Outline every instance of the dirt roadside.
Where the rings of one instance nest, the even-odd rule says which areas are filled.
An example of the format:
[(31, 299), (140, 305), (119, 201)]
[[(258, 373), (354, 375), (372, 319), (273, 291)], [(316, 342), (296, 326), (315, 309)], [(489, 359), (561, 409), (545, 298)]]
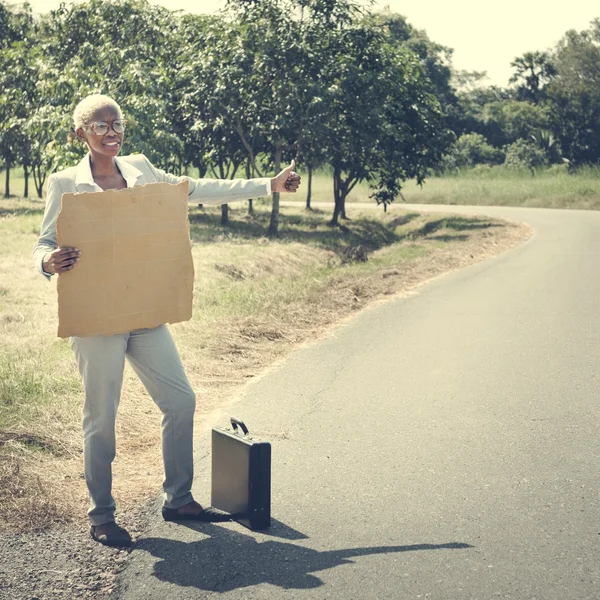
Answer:
[[(0, 534), (0, 599), (23, 600), (59, 600), (75, 598), (103, 599), (110, 595), (119, 572), (126, 566), (129, 551), (106, 548), (91, 540), (87, 526), (83, 520), (38, 532), (8, 533)], [(527, 225), (494, 220), (499, 226), (474, 232), (468, 240), (456, 245), (441, 244), (432, 239), (435, 250), (422, 260), (412, 261), (408, 266), (383, 270), (379, 275), (381, 286), (378, 293), (367, 297), (361, 293), (359, 279), (354, 282), (355, 288), (347, 281), (340, 281), (340, 289), (353, 291), (354, 297), (345, 313), (338, 312), (336, 320), (325, 320), (317, 325), (321, 336), (363, 308), (411, 291), (433, 278), (502, 253), (519, 245), (530, 237), (531, 231)], [(134, 538), (144, 535), (158, 516), (160, 501), (156, 499), (149, 503), (119, 514), (119, 522), (131, 532)], [(310, 336), (295, 336), (280, 356), (285, 356), (300, 344), (315, 337), (313, 328)], [(226, 392), (233, 393), (236, 388), (230, 388)], [(438, 238), (444, 232), (436, 231)]]

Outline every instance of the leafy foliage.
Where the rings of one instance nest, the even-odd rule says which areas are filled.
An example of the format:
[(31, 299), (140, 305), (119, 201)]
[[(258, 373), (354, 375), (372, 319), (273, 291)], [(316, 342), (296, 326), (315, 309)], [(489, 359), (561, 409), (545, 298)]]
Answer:
[[(173, 133), (169, 107), (171, 84), (171, 72), (169, 60), (176, 48), (176, 25), (167, 9), (149, 5), (145, 0), (127, 0), (120, 2), (109, 0), (91, 0), (84, 4), (76, 4), (53, 11), (42, 22), (44, 34), (44, 62), (40, 77), (44, 93), (42, 106), (54, 105), (56, 117), (49, 123), (48, 137), (53, 140), (54, 168), (66, 166), (73, 159), (65, 140), (70, 116), (77, 101), (89, 93), (105, 93), (116, 98), (133, 125), (126, 139), (126, 147), (143, 152), (160, 166), (168, 168), (177, 163), (182, 150), (181, 140)], [(57, 140), (56, 131), (62, 132)], [(83, 155), (83, 147), (77, 153)]]
[(449, 151), (443, 158), (440, 171), (455, 171), (464, 168), (469, 168), (481, 164), (500, 164), (504, 158), (504, 153), (500, 150), (490, 145), (482, 134), (474, 133), (469, 133), (461, 135), (452, 146)]
[[(586, 32), (569, 31), (553, 52), (531, 52), (515, 58), (511, 88), (483, 87), (485, 72), (455, 72), (452, 68), (452, 50), (431, 40), (426, 33), (411, 26), (404, 17), (386, 10), (374, 15), (357, 0), (228, 0), (224, 12), (211, 16), (187, 15), (149, 4), (147, 0), (96, 0), (62, 7), (36, 18), (26, 3), (19, 9), (0, 0), (0, 162), (6, 170), (6, 194), (12, 165), (23, 165), (27, 182), (31, 175), (40, 196), (48, 172), (74, 164), (86, 151), (82, 145), (69, 142), (72, 110), (81, 98), (96, 91), (114, 96), (130, 121), (124, 151), (145, 153), (155, 164), (171, 172), (185, 173), (193, 166), (203, 176), (226, 178), (238, 175), (249, 177), (276, 172), (293, 157), (303, 171), (330, 166), (334, 180), (332, 225), (345, 216), (345, 199), (359, 182), (369, 182), (373, 198), (385, 207), (399, 195), (407, 178), (421, 183), (429, 172), (502, 162), (507, 151), (509, 162), (533, 167), (541, 162), (557, 163), (565, 159), (571, 166), (600, 162), (600, 20), (595, 20)], [(277, 234), (279, 198), (274, 194), (269, 232)]]
[(20, 163), (29, 168), (30, 162), (28, 148), (31, 142), (26, 125), (33, 98), (35, 83), (35, 75), (28, 60), (22, 56), (28, 56), (28, 47), (33, 30), (33, 17), (28, 5), (17, 11), (10, 11), (4, 4), (0, 4), (0, 156), (6, 172), (5, 196), (9, 196), (10, 190), (9, 174), (11, 166)]
[(569, 31), (559, 44), (554, 59), (557, 75), (548, 86), (548, 96), (552, 128), (559, 140), (566, 157), (574, 165), (600, 163), (600, 19), (595, 19), (588, 30), (580, 32)]
[(515, 68), (515, 72), (509, 81), (512, 83), (519, 83), (517, 90), (517, 96), (519, 99), (529, 101), (535, 104), (541, 103), (545, 98), (545, 87), (554, 77), (557, 73), (556, 69), (548, 52), (528, 52), (521, 56), (516, 58), (511, 62), (511, 66)]
[(536, 130), (548, 128), (549, 122), (549, 111), (547, 107), (520, 100), (509, 99), (501, 101), (493, 101), (484, 105), (482, 112), (483, 121), (485, 125), (486, 137), (494, 146), (499, 147), (512, 143), (519, 139), (529, 139)]
[(506, 148), (506, 156), (504, 164), (508, 167), (523, 169), (529, 169), (533, 174), (536, 168), (547, 164), (547, 157), (544, 151), (535, 144), (534, 142), (522, 139), (518, 139)]

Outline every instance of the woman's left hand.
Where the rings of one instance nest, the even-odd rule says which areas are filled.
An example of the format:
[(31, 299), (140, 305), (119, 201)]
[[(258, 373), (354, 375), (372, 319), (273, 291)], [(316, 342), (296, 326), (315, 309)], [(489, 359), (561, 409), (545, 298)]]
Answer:
[(272, 193), (276, 192), (285, 193), (292, 193), (296, 192), (301, 182), (301, 177), (292, 170), (295, 168), (295, 160), (292, 160), (289, 166), (280, 172), (275, 178), (271, 179), (271, 189)]

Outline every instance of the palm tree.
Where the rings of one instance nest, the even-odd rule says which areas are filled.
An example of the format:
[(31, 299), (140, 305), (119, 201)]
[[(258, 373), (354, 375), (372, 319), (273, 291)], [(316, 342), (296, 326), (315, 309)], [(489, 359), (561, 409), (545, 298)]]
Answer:
[(537, 52), (528, 52), (514, 59), (510, 65), (516, 69), (515, 74), (509, 80), (510, 83), (521, 83), (516, 90), (522, 99), (531, 101), (538, 105), (544, 98), (543, 90), (545, 86), (557, 73), (556, 69), (550, 58), (548, 52)]
[(550, 163), (557, 163), (564, 161), (558, 140), (551, 131), (544, 129), (538, 129), (530, 136), (534, 143), (544, 152)]

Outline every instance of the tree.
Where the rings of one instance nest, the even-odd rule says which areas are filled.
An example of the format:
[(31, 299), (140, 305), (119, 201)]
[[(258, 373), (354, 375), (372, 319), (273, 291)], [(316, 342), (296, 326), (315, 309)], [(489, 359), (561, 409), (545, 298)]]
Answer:
[(553, 59), (557, 74), (547, 88), (547, 92), (551, 118), (551, 127), (559, 140), (564, 154), (573, 166), (583, 164), (598, 164), (600, 160), (600, 19), (595, 19), (587, 30), (580, 32), (572, 30), (567, 33), (557, 46)]
[(564, 161), (564, 157), (562, 155), (562, 151), (558, 139), (554, 136), (553, 132), (547, 129), (538, 129), (530, 135), (531, 142), (532, 140), (539, 150), (541, 150), (549, 163), (560, 163)]
[[(333, 50), (330, 13), (336, 8), (336, 2), (321, 2), (312, 1), (304, 2), (300, 20), (300, 32), (303, 51), (301, 55), (304, 62), (301, 66), (303, 93), (308, 103), (299, 115), (296, 159), (307, 172), (305, 205), (307, 210), (311, 210), (313, 171), (327, 164), (326, 144), (327, 140), (327, 132), (324, 126), (329, 114), (325, 99), (329, 82), (323, 76), (324, 66), (328, 64)], [(348, 18), (352, 18), (354, 6), (348, 3), (337, 3), (339, 8)]]
[(177, 48), (177, 18), (166, 9), (149, 5), (145, 0), (126, 0), (122, 2), (91, 0), (84, 4), (76, 4), (49, 12), (42, 20), (44, 62), (40, 69), (41, 107), (52, 108), (53, 115), (39, 121), (46, 127), (47, 155), (53, 158), (53, 168), (60, 168), (72, 163), (74, 157), (82, 156), (85, 150), (82, 146), (74, 147), (67, 143), (70, 116), (76, 103), (87, 94), (99, 92), (111, 95), (119, 102), (130, 123), (125, 147), (144, 153), (157, 165), (170, 170), (180, 170), (183, 162), (183, 144), (173, 131), (169, 101), (172, 73), (168, 63)]
[(432, 84), (423, 68), (417, 55), (409, 49), (392, 43), (382, 30), (367, 19), (355, 22), (343, 22), (332, 28), (333, 34), (330, 46), (334, 49), (321, 74), (328, 85), (324, 104), (328, 107), (328, 117), (325, 124), (327, 159), (333, 170), (335, 207), (330, 225), (337, 225), (339, 218), (345, 218), (345, 200), (357, 183), (368, 181), (377, 202), (386, 206), (399, 194), (403, 180), (414, 178), (422, 182), (428, 169), (437, 163), (450, 138), (443, 124), (443, 115)]
[(35, 79), (29, 71), (31, 65), (29, 59), (21, 57), (23, 52), (28, 58), (27, 47), (27, 40), (33, 29), (33, 19), (30, 7), (26, 4), (21, 10), (12, 10), (1, 1), (0, 6), (0, 85), (0, 154), (5, 170), (5, 197), (10, 196), (10, 173), (12, 166), (21, 161), (26, 165), (26, 183), (28, 179), (28, 158), (27, 149), (29, 140), (25, 131), (25, 125), (31, 100), (32, 89), (35, 84)]
[(511, 99), (488, 102), (482, 107), (481, 116), (484, 126), (484, 132), (489, 142), (498, 148), (514, 142), (520, 138), (529, 140), (536, 130), (548, 128), (550, 119), (548, 106), (537, 105), (530, 102)]
[(493, 105), (501, 106), (506, 102), (514, 100), (514, 92), (495, 86), (485, 87), (481, 85), (485, 77), (484, 73), (475, 72), (471, 73), (462, 71), (454, 73), (453, 81), (457, 88), (458, 103), (452, 128), (457, 138), (466, 133), (477, 133), (483, 135), (491, 143), (499, 147), (506, 143), (503, 130), (497, 123), (490, 119), (487, 107)]
[(519, 139), (506, 148), (506, 152), (505, 165), (514, 168), (525, 168), (529, 170), (533, 177), (536, 168), (547, 164), (547, 158), (543, 150), (536, 146), (534, 142), (522, 139)]
[(486, 71), (469, 71), (457, 69), (452, 69), (451, 84), (459, 93), (468, 93), (479, 88), (484, 81), (488, 78)]
[(468, 133), (460, 136), (444, 156), (441, 162), (439, 171), (454, 171), (464, 168), (470, 168), (479, 164), (489, 164), (487, 165), (499, 164), (504, 160), (504, 156), (503, 152), (489, 144), (483, 135), (476, 133)]
[[(280, 171), (283, 160), (296, 156), (302, 146), (303, 124), (308, 117), (314, 89), (305, 83), (306, 48), (302, 43), (300, 31), (301, 23), (292, 17), (294, 7), (292, 0), (265, 0), (258, 2), (247, 0), (230, 0), (227, 5), (228, 12), (222, 26), (211, 29), (206, 38), (207, 46), (201, 57), (211, 78), (199, 81), (199, 94), (203, 95), (204, 112), (209, 118), (201, 117), (206, 122), (220, 120), (235, 131), (247, 153), (253, 171), (259, 174), (265, 169)], [(268, 231), (269, 235), (277, 235), (279, 225), (279, 193), (274, 193)]]
[[(550, 108), (545, 104), (535, 104), (527, 100), (517, 99), (515, 90), (500, 88), (496, 86), (478, 87), (483, 77), (483, 73), (458, 73), (455, 78), (456, 84), (462, 88), (458, 91), (459, 109), (458, 127), (454, 130), (458, 134), (476, 133), (485, 137), (487, 143), (499, 150), (505, 146), (513, 143), (518, 139), (530, 139), (535, 132), (541, 129), (548, 129), (550, 125)], [(456, 152), (452, 151), (443, 162), (447, 165), (453, 162), (452, 157), (456, 157)]]
[(183, 143), (184, 164), (197, 168), (202, 178), (210, 168), (206, 158), (212, 147), (212, 138), (206, 132), (213, 120), (207, 108), (207, 100), (205, 91), (209, 81), (214, 81), (214, 66), (209, 57), (211, 42), (209, 33), (216, 33), (222, 29), (222, 19), (212, 16), (186, 14), (182, 16), (178, 30), (178, 52), (169, 60), (174, 73), (170, 95), (173, 120), (173, 130)]
[[(220, 67), (212, 54), (215, 48), (222, 44), (227, 44), (228, 25), (220, 18), (188, 15), (182, 19), (182, 26), (179, 34), (183, 43), (182, 48), (176, 59), (176, 76), (174, 81), (175, 95), (175, 110), (177, 125), (186, 150), (186, 156), (196, 156), (192, 160), (193, 164), (201, 166), (214, 177), (223, 179), (235, 177), (240, 166), (247, 162), (247, 153), (232, 121), (223, 117), (221, 104), (215, 100), (213, 91)], [(226, 204), (221, 207), (222, 217), (221, 221), (225, 226), (228, 222), (228, 207)], [(247, 177), (252, 169), (247, 165), (246, 171)]]
[[(5, 162), (22, 164), (24, 171), (24, 197), (29, 196), (29, 180), (32, 170), (36, 177), (40, 163), (40, 157), (37, 151), (36, 133), (32, 125), (31, 117), (37, 109), (38, 93), (36, 84), (38, 77), (37, 61), (39, 54), (39, 48), (29, 40), (16, 42), (2, 52), (3, 56), (10, 64), (12, 68), (0, 71), (0, 109), (1, 119), (0, 130), (3, 134), (5, 153)], [(5, 195), (9, 194), (8, 177)], [(12, 157), (12, 161), (7, 158), (7, 152)]]
[(515, 68), (515, 72), (511, 77), (509, 83), (518, 83), (517, 90), (517, 99), (529, 101), (539, 105), (545, 98), (545, 86), (555, 77), (557, 72), (548, 52), (537, 52), (528, 52), (519, 57), (515, 58), (509, 65)]
[[(376, 13), (371, 16), (374, 26), (382, 27), (392, 45), (405, 48), (413, 52), (417, 56), (422, 67), (442, 108), (444, 114), (443, 119), (444, 126), (454, 130), (456, 124), (458, 105), (458, 99), (452, 83), (453, 78), (452, 61), (453, 50), (431, 40), (425, 30), (420, 30), (412, 26), (404, 16), (390, 11), (388, 6), (382, 12)], [(472, 72), (471, 76), (485, 77), (485, 73)]]

